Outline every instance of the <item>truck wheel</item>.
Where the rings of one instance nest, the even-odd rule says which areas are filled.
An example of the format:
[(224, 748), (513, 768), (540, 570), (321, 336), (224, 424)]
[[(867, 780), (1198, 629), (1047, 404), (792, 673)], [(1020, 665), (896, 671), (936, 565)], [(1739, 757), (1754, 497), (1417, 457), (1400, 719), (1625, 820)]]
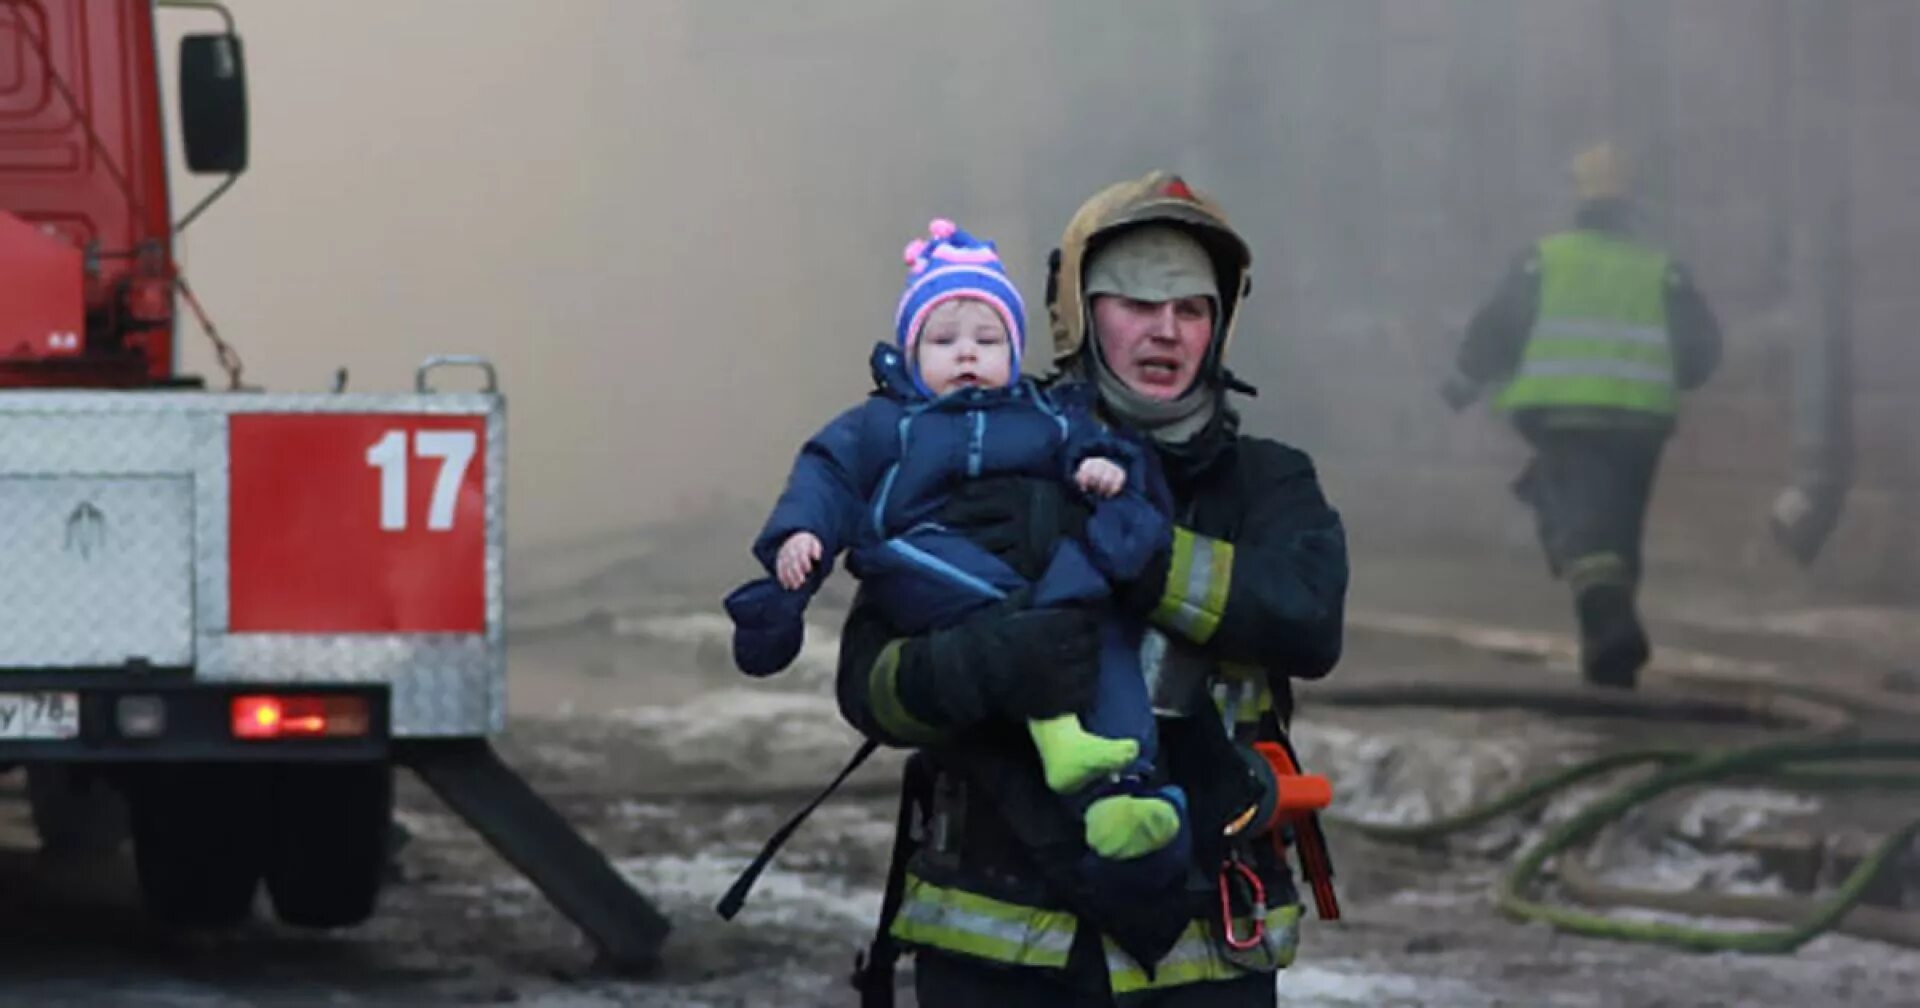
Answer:
[(265, 871), (266, 885), (278, 918), (288, 925), (313, 928), (345, 927), (361, 923), (372, 915), (388, 870), (393, 806), (393, 776), (390, 764), (283, 765), (275, 768), (270, 840)]
[(250, 913), (260, 876), (265, 834), (261, 817), (267, 805), (266, 768), (247, 765), (152, 765), (128, 776), (136, 868), (143, 901), (149, 913), (165, 922), (186, 927), (220, 928), (242, 923)]
[(32, 819), (44, 853), (56, 855), (97, 856), (116, 852), (129, 835), (129, 812), (124, 798), (102, 775), (64, 764), (36, 763), (26, 767), (27, 792)]

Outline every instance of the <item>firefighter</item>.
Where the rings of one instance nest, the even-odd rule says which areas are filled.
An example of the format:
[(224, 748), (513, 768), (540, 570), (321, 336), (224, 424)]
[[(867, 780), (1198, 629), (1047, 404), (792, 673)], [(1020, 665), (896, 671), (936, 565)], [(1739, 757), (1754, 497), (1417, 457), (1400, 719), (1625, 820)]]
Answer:
[(1535, 512), (1539, 537), (1551, 573), (1569, 584), (1579, 627), (1581, 674), (1595, 685), (1632, 690), (1651, 650), (1634, 601), (1641, 579), (1643, 526), (1659, 460), (1675, 424), (1678, 393), (1700, 387), (1718, 365), (1722, 337), (1715, 317), (1683, 265), (1632, 232), (1627, 163), (1612, 143), (1583, 150), (1571, 166), (1579, 202), (1572, 229), (1545, 237), (1523, 253), (1471, 321), (1442, 396), (1456, 411), (1476, 400), (1488, 385), (1501, 385), (1493, 405), (1507, 416), (1535, 453), (1512, 489)]
[[(1275, 778), (1291, 708), (1289, 679), (1325, 676), (1341, 652), (1347, 561), (1344, 530), (1304, 452), (1244, 433), (1228, 392), (1252, 393), (1224, 365), (1248, 283), (1250, 251), (1216, 205), (1175, 175), (1158, 171), (1099, 191), (1069, 221), (1047, 285), (1057, 382), (1091, 382), (1105, 418), (1149, 438), (1173, 494), (1176, 519), (1144, 578), (1119, 592), (1154, 695), (1163, 776), (1186, 790), (1193, 838), (1190, 868), (1158, 882), (1089, 874), (1082, 828), (1049, 794), (1023, 721), (1081, 709), (1093, 689), (1101, 641), (1092, 612), (1010, 605), (916, 637), (897, 634), (867, 596), (857, 594), (843, 632), (837, 690), (844, 716), (872, 741), (914, 749), (879, 935), (857, 979), (871, 1004), (888, 1003), (894, 956), (912, 950), (920, 1005), (1162, 1005), (1264, 1006), (1276, 1003), (1274, 973), (1292, 961), (1303, 907), (1283, 850), (1296, 849), (1322, 917), (1337, 916), (1324, 842), (1312, 817), (1280, 815)], [(965, 484), (941, 517), (1019, 569), (1033, 569), (1085, 516), (1057, 479), (1008, 477)]]

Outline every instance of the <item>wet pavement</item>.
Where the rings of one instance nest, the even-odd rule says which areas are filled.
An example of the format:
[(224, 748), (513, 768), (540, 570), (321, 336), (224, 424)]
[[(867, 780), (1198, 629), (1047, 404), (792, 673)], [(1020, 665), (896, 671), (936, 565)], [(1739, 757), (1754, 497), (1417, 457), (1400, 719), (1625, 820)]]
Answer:
[[(608, 573), (569, 596), (563, 578), (524, 606), (514, 654), (513, 722), (501, 748), (675, 923), (662, 974), (640, 982), (601, 974), (583, 937), (417, 781), (402, 775), (401, 818), (412, 835), (376, 919), (358, 928), (313, 935), (261, 921), (224, 935), (170, 935), (141, 918), (126, 857), (80, 864), (48, 863), (35, 854), (16, 774), (0, 781), (0, 1005), (153, 1006), (522, 1004), (548, 1006), (850, 1005), (846, 976), (877, 912), (895, 806), (887, 781), (898, 760), (879, 759), (794, 837), (735, 922), (721, 922), (711, 907), (769, 833), (855, 746), (831, 705), (832, 612), (824, 610), (799, 667), (770, 683), (749, 683), (727, 669), (724, 630), (704, 590), (644, 591), (646, 572)], [(1283, 1005), (1515, 1006), (1909, 1004), (1920, 985), (1920, 951), (1830, 934), (1787, 956), (1704, 955), (1571, 936), (1501, 916), (1491, 889), (1513, 853), (1584, 799), (1576, 792), (1542, 811), (1422, 849), (1380, 844), (1338, 829), (1331, 834), (1347, 918), (1333, 925), (1308, 919), (1299, 962), (1278, 980)], [(1415, 821), (1470, 804), (1556, 764), (1618, 744), (1627, 726), (1506, 711), (1357, 710), (1307, 702), (1295, 732), (1310, 764), (1335, 778), (1339, 813), (1369, 820)], [(1752, 864), (1681, 843), (1687, 833), (1724, 833), (1806, 813), (1805, 798), (1738, 789), (1693, 795), (1627, 826), (1603, 868), (1636, 883), (1767, 891), (1776, 884)], [(1564, 671), (1470, 650), (1358, 631), (1339, 675), (1355, 680), (1563, 675)]]

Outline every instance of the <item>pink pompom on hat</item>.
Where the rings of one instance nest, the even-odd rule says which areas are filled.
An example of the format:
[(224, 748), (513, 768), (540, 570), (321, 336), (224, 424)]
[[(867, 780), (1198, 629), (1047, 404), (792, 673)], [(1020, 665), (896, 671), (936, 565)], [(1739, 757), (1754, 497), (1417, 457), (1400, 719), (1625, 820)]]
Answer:
[(1011, 338), (1012, 372), (1018, 375), (1025, 336), (1023, 298), (1005, 272), (993, 242), (973, 237), (946, 218), (936, 218), (928, 224), (928, 237), (913, 239), (902, 252), (908, 271), (895, 316), (896, 343), (911, 361), (913, 344), (929, 313), (941, 303), (965, 297), (976, 298), (988, 304), (1000, 315)]

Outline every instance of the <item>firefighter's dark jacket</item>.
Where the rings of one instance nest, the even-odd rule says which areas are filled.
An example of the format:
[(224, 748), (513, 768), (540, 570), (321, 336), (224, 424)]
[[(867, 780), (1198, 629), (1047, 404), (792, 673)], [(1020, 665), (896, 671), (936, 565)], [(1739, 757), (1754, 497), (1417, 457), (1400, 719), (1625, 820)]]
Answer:
[[(1217, 759), (1228, 738), (1219, 716), (1161, 719), (1162, 768), (1191, 795), (1196, 869), (1183, 895), (1153, 906), (1107, 906), (1099, 893), (1075, 892), (1063, 869), (1084, 853), (1081, 826), (1045, 786), (1024, 726), (988, 716), (973, 724), (954, 723), (944, 710), (913, 709), (913, 699), (949, 691), (915, 688), (931, 678), (976, 675), (959, 657), (965, 649), (931, 647), (927, 637), (896, 640), (867, 598), (857, 595), (843, 632), (837, 694), (844, 717), (866, 735), (893, 747), (919, 746), (938, 772), (971, 784), (964, 791), (961, 853), (957, 859), (918, 858), (913, 871), (925, 879), (1012, 902), (1074, 911), (1139, 956), (1167, 943), (1182, 926), (1208, 913), (1209, 882), (1225, 851), (1218, 838), (1228, 818), (1244, 805), (1246, 777)], [(1234, 553), (1224, 603), (1203, 643), (1175, 636), (1214, 662), (1262, 670), (1275, 702), (1253, 730), (1266, 739), (1276, 735), (1291, 711), (1290, 678), (1318, 679), (1333, 669), (1341, 653), (1348, 561), (1343, 523), (1322, 492), (1312, 461), (1304, 452), (1272, 440), (1238, 434), (1238, 418), (1224, 402), (1212, 425), (1179, 449), (1159, 451), (1180, 520), (1174, 536), (1229, 542)], [(1279, 906), (1298, 899), (1290, 872), (1266, 842), (1254, 845), (1255, 864), (1268, 888), (1268, 906)], [(884, 726), (905, 720), (924, 728), (909, 738)], [(876, 717), (875, 705), (889, 705), (893, 717)], [(1158, 577), (1167, 577), (1164, 553)]]

